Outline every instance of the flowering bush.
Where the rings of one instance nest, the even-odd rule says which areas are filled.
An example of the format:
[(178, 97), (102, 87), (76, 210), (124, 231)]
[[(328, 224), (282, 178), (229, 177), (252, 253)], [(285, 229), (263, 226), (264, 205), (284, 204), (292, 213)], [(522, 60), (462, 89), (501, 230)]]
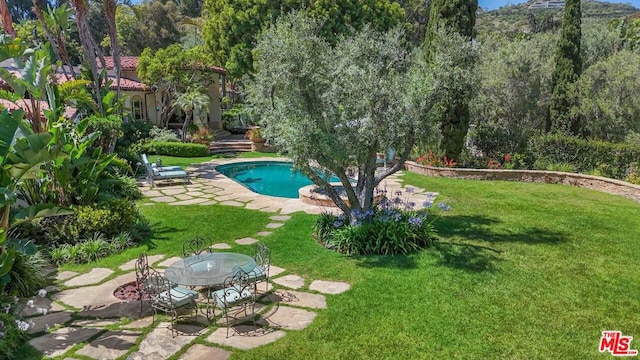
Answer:
[(500, 169), (502, 167), (499, 161), (494, 160), (490, 160), (487, 165), (487, 168), (492, 169)]
[(452, 159), (447, 159), (446, 155), (441, 158), (437, 157), (430, 149), (428, 153), (421, 156), (416, 160), (419, 164), (438, 167), (454, 167), (458, 164)]
[[(383, 198), (376, 208), (365, 211), (354, 210), (354, 219), (350, 222), (344, 214), (337, 216), (323, 213), (316, 223), (314, 231), (316, 238), (327, 247), (348, 255), (360, 255), (377, 254), (381, 255), (404, 254), (410, 253), (431, 245), (435, 239), (435, 231), (432, 224), (438, 217), (428, 214), (428, 209), (432, 208), (433, 202), (429, 200), (422, 204), (422, 208), (418, 209), (417, 204), (402, 198), (402, 192), (398, 190), (390, 200), (385, 193)], [(443, 211), (450, 211), (450, 206), (439, 202), (438, 208)]]
[[(35, 308), (35, 297), (21, 304), (19, 297), (3, 298), (3, 304), (0, 304), (2, 310), (0, 313), (0, 359), (21, 359), (16, 352), (18, 348), (26, 339), (25, 333), (33, 324), (33, 322), (25, 321), (15, 318), (15, 314), (20, 313), (21, 306), (25, 306), (31, 308)], [(47, 290), (41, 289), (36, 296), (44, 298), (47, 294)], [(46, 308), (36, 308), (36, 311), (40, 314), (46, 315), (48, 311)]]

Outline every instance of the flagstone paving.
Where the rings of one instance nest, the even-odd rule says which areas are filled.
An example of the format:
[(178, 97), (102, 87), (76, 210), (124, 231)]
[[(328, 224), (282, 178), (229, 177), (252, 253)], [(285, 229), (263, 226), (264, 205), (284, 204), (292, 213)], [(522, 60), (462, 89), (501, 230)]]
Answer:
[(301, 277), (296, 275), (287, 275), (274, 279), (272, 279), (272, 281), (279, 285), (294, 289), (298, 289), (304, 286), (304, 284), (305, 280)]
[[(180, 323), (176, 325), (181, 334), (173, 338), (167, 322), (153, 322), (152, 311), (148, 304), (141, 309), (139, 301), (123, 302), (113, 296), (114, 289), (122, 285), (135, 281), (135, 258), (119, 266), (120, 274), (114, 277), (111, 269), (97, 268), (83, 274), (67, 271), (52, 274), (59, 283), (51, 287), (46, 297), (34, 299), (33, 307), (24, 307), (22, 314), (31, 325), (29, 333), (35, 336), (28, 342), (47, 356), (64, 356), (71, 360), (79, 357), (92, 359), (145, 360), (166, 359), (183, 350), (180, 360), (228, 359), (235, 349), (247, 350), (273, 342), (287, 335), (287, 331), (299, 331), (311, 324), (319, 311), (327, 308), (326, 295), (333, 296), (349, 290), (349, 283), (306, 278), (293, 274), (286, 274), (286, 269), (270, 265), (270, 282), (260, 282), (257, 287), (260, 297), (256, 306), (257, 326), (240, 324), (233, 326), (227, 339), (227, 330), (222, 319), (209, 325)], [(285, 199), (255, 194), (214, 170), (217, 165), (231, 161), (214, 161), (187, 167), (193, 178), (187, 183), (158, 184), (153, 190), (146, 184), (139, 184), (150, 205), (157, 203), (206, 205), (216, 203), (223, 205), (238, 206), (273, 213), (265, 230), (281, 227), (290, 218), (289, 214), (301, 211), (312, 214), (327, 212), (338, 212), (338, 208), (327, 208), (303, 203), (298, 199)], [(180, 259), (176, 257), (167, 258), (163, 255), (153, 255), (148, 257), (150, 264), (163, 268)], [(415, 201), (432, 201), (437, 194), (414, 188), (408, 192)], [(397, 173), (385, 180), (383, 186), (391, 195), (402, 188)], [(249, 246), (259, 240), (250, 237), (236, 240), (237, 244)], [(212, 244), (213, 249), (231, 249), (231, 245), (224, 243)], [(260, 231), (255, 236), (270, 236), (272, 231)], [(208, 344), (192, 344), (195, 339), (204, 339)], [(300, 290), (310, 281), (309, 292)], [(85, 346), (71, 350), (76, 345), (88, 341)], [(198, 316), (199, 323), (207, 319), (203, 316)]]
[[(153, 203), (168, 203), (174, 205), (184, 205), (195, 204), (204, 205), (219, 204), (229, 206), (243, 207), (251, 209), (280, 214), (271, 219), (275, 221), (286, 221), (287, 215), (300, 211), (311, 214), (319, 214), (325, 212), (338, 213), (339, 209), (332, 207), (323, 207), (315, 205), (307, 204), (298, 199), (289, 199), (263, 195), (255, 193), (233, 181), (215, 170), (216, 166), (235, 162), (267, 160), (268, 161), (286, 161), (286, 158), (258, 158), (249, 160), (227, 159), (217, 159), (201, 164), (194, 164), (185, 169), (191, 174), (191, 181), (187, 183), (180, 182), (168, 183), (158, 182), (153, 189), (146, 182), (140, 181), (139, 185), (144, 195)], [(386, 178), (379, 187), (392, 194), (399, 190), (403, 190), (399, 177), (403, 172), (399, 172)], [(420, 200), (430, 198), (424, 189), (413, 188), (412, 197)], [(424, 201), (414, 201), (419, 209)]]
[[(108, 272), (94, 270), (75, 276), (88, 284), (62, 290), (34, 300), (34, 309), (38, 306), (49, 307), (49, 313), (28, 318), (31, 325), (30, 334), (41, 335), (30, 339), (29, 343), (48, 357), (66, 355), (69, 360), (78, 355), (93, 359), (143, 360), (166, 359), (181, 351), (186, 350), (180, 359), (228, 359), (233, 352), (225, 349), (238, 349), (247, 350), (273, 342), (285, 336), (287, 331), (296, 331), (304, 329), (315, 320), (317, 310), (327, 309), (326, 295), (301, 291), (274, 288), (270, 282), (258, 283), (258, 292), (261, 296), (256, 304), (257, 326), (240, 324), (232, 326), (228, 339), (225, 321), (221, 319), (213, 325), (181, 323), (176, 324), (181, 335), (173, 337), (166, 321), (153, 323), (150, 309), (147, 305), (140, 316), (140, 301), (124, 302), (113, 297), (113, 292), (118, 286), (135, 280), (135, 274), (130, 265), (136, 262), (132, 259), (120, 268), (127, 273), (110, 278)], [(269, 270), (272, 282), (292, 288), (301, 288), (307, 280), (297, 275), (281, 275), (286, 269), (272, 265)], [(180, 258), (155, 255), (148, 258), (159, 266), (166, 265)], [(189, 346), (198, 337), (203, 337), (210, 345), (197, 344)], [(87, 341), (87, 345), (71, 350), (75, 345)], [(200, 314), (197, 318), (199, 324), (207, 320)], [(145, 335), (143, 329), (154, 328)], [(37, 314), (34, 310), (30, 308), (30, 314)], [(81, 310), (70, 310), (69, 306)], [(244, 322), (250, 318), (239, 319)]]

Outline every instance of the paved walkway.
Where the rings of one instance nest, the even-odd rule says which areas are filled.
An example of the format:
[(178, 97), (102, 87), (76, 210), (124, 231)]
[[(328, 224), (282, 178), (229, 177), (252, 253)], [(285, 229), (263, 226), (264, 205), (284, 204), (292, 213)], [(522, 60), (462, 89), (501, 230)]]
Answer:
[[(317, 312), (327, 307), (326, 297), (349, 291), (349, 283), (306, 278), (274, 265), (270, 269), (271, 282), (262, 284), (259, 290), (261, 295), (256, 308), (259, 319), (256, 325), (235, 325), (233, 335), (226, 338), (226, 327), (219, 324), (207, 324), (205, 316), (199, 316), (197, 321), (178, 325), (181, 335), (172, 338), (167, 322), (157, 321), (153, 323), (149, 305), (140, 317), (140, 302), (122, 302), (112, 294), (119, 286), (135, 281), (134, 263), (136, 259), (132, 259), (120, 266), (117, 272), (111, 269), (97, 268), (82, 274), (68, 271), (55, 273), (57, 286), (49, 286), (47, 296), (35, 298), (32, 306), (25, 306), (20, 315), (31, 325), (28, 331), (33, 337), (29, 343), (48, 357), (107, 359), (146, 360), (165, 359), (181, 352), (179, 359), (190, 360), (206, 359), (210, 360), (230, 358), (233, 349), (249, 349), (275, 341), (287, 335), (288, 331), (300, 331), (313, 322)], [(213, 161), (188, 167), (193, 179), (188, 184), (180, 183), (162, 184), (152, 189), (146, 184), (140, 184), (149, 205), (163, 202), (172, 205), (198, 204), (204, 206), (217, 203), (230, 206), (238, 206), (274, 213), (269, 224), (255, 236), (268, 236), (273, 229), (286, 225), (290, 213), (298, 211), (315, 214), (332, 209), (304, 203), (297, 199), (286, 199), (255, 194), (215, 171), (215, 166), (232, 161)], [(148, 258), (153, 267), (162, 270), (180, 258), (153, 255)], [(413, 189), (407, 193), (417, 205), (436, 196), (421, 189)], [(402, 189), (396, 175), (387, 179), (384, 185), (390, 194)], [(250, 246), (259, 240), (251, 237), (234, 240), (238, 246)], [(230, 249), (229, 243), (213, 244), (213, 249)], [(204, 343), (193, 344), (195, 339), (202, 339)]]

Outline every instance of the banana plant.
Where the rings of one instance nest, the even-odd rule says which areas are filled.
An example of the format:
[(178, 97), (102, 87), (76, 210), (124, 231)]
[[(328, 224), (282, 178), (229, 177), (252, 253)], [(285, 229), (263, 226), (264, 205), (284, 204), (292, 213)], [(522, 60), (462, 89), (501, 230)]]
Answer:
[(55, 144), (53, 135), (47, 132), (34, 133), (23, 119), (24, 115), (24, 110), (15, 110), (11, 113), (6, 109), (0, 113), (0, 293), (9, 280), (8, 274), (12, 267), (17, 251), (28, 253), (34, 251), (35, 247), (30, 242), (9, 237), (9, 230), (21, 221), (31, 218), (46, 216), (67, 214), (72, 212), (57, 207), (44, 204), (17, 209), (15, 205), (17, 199), (16, 188), (23, 179), (35, 179), (41, 176), (43, 164), (65, 156), (64, 150)]

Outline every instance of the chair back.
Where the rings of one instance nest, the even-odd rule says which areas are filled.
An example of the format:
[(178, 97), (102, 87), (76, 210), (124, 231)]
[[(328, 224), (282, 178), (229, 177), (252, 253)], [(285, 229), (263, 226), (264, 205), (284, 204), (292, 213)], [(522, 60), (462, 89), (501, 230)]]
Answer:
[(393, 163), (396, 153), (395, 149), (390, 148), (386, 150), (385, 159), (386, 163)]
[(144, 284), (145, 280), (149, 277), (150, 271), (150, 267), (148, 263), (148, 259), (146, 253), (141, 253), (135, 263), (136, 280), (139, 286)]
[(189, 240), (184, 241), (183, 246), (183, 257), (187, 257), (195, 255), (199, 255), (205, 252), (211, 252), (211, 247), (210, 249), (211, 244), (210, 240), (207, 240), (201, 237), (196, 237)]
[(250, 279), (250, 275), (239, 267), (235, 266), (233, 269), (233, 275), (224, 280), (224, 288), (221, 294), (215, 294), (216, 300), (226, 307), (241, 303), (248, 302), (254, 299), (253, 283)]
[(143, 285), (144, 292), (149, 295), (151, 299), (153, 304), (162, 303), (163, 307), (167, 307), (171, 308), (174, 307), (174, 302), (171, 298), (171, 291), (172, 285), (170, 281), (164, 277), (164, 275), (159, 273), (155, 271), (151, 271), (148, 277), (145, 281)]
[(256, 245), (256, 250), (254, 256), (254, 260), (257, 266), (261, 267), (265, 271), (269, 269), (271, 257), (270, 249), (263, 243), (259, 242)]

